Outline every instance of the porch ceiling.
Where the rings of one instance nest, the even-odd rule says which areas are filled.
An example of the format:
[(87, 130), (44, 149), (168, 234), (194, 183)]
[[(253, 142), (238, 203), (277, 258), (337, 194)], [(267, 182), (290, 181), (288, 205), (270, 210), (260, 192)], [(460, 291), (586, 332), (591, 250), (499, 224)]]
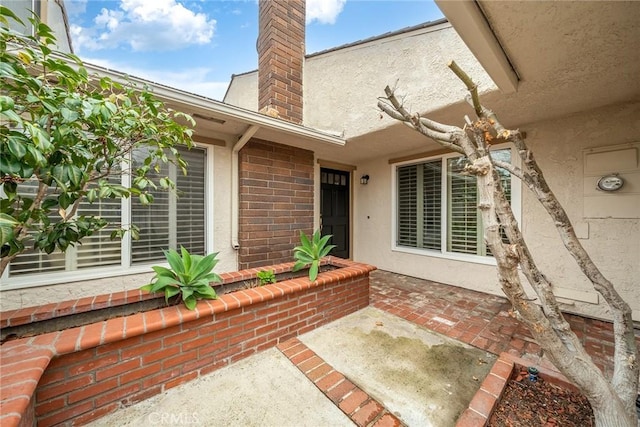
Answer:
[[(640, 50), (637, 45), (640, 38), (640, 3), (633, 1), (594, 2), (576, 1), (561, 2), (553, 1), (494, 1), (480, 0), (479, 5), (495, 35), (520, 79), (516, 93), (505, 96), (501, 106), (503, 120), (517, 124), (531, 122), (617, 103), (640, 100)], [(455, 17), (451, 17), (451, 21), (455, 29)]]
[[(457, 2), (436, 0), (447, 18), (494, 80), (504, 91), (496, 90), (482, 95), (481, 102), (496, 112), (506, 126), (526, 128), (526, 124), (618, 103), (640, 101), (640, 50), (637, 45), (640, 40), (640, 2), (629, 1), (596, 2), (574, 1), (502, 1), (488, 0)], [(436, 149), (434, 142), (385, 118), (390, 125), (376, 132), (349, 140), (342, 157), (356, 162), (382, 156), (396, 157), (411, 153)], [(479, 10), (506, 56), (513, 69), (492, 72), (502, 65), (491, 50), (489, 37), (480, 38), (481, 32), (470, 33), (468, 10), (470, 5)], [(443, 111), (428, 111), (429, 117), (454, 125), (462, 125), (464, 114), (472, 115), (473, 111), (457, 103)], [(504, 75), (515, 72), (519, 79), (515, 91), (510, 91)], [(414, 111), (421, 109), (420, 105), (410, 105)]]

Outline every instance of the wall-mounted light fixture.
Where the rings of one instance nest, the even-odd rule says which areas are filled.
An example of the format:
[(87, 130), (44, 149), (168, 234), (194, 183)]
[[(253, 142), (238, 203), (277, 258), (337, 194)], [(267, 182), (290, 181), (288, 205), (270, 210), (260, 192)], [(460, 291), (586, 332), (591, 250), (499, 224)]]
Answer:
[(620, 177), (619, 177), (617, 173), (606, 175), (598, 179), (597, 185), (597, 189), (604, 191), (610, 192), (619, 190), (624, 185), (624, 180)]
[(363, 186), (364, 185), (368, 184), (369, 178), (370, 178), (368, 174), (366, 175), (362, 175), (362, 177), (360, 178), (360, 182)]

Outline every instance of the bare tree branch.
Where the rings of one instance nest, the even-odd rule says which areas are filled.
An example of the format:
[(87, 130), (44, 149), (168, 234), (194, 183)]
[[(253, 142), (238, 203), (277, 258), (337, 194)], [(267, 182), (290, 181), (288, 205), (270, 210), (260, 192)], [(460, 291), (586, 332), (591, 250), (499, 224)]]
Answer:
[(615, 340), (614, 355), (614, 376), (612, 380), (613, 385), (616, 390), (626, 390), (626, 398), (629, 403), (632, 399), (635, 407), (638, 383), (637, 366), (637, 351), (631, 309), (618, 293), (612, 283), (604, 277), (584, 248), (577, 237), (568, 215), (549, 187), (542, 172), (519, 132), (506, 131), (502, 133), (513, 142), (532, 181), (534, 193), (551, 217), (567, 250), (574, 258), (584, 274), (592, 283), (596, 291), (601, 294), (612, 309), (615, 336), (621, 338)]
[[(471, 102), (478, 117), (476, 121), (469, 120), (463, 129), (443, 124), (409, 113), (387, 85), (385, 89), (386, 98), (378, 104), (385, 113), (446, 147), (463, 154), (470, 163), (464, 170), (476, 176), (479, 201), (478, 207), (483, 219), (485, 240), (496, 260), (500, 285), (518, 314), (551, 361), (577, 385), (588, 398), (594, 411), (597, 425), (614, 425), (637, 426), (635, 406), (640, 368), (637, 361), (637, 351), (630, 308), (596, 266), (577, 238), (568, 216), (549, 187), (533, 155), (524, 142), (523, 134), (518, 130), (508, 130), (500, 122), (494, 112), (482, 106), (479, 101), (477, 87), (468, 75), (452, 61), (448, 66), (463, 81), (470, 93)], [(519, 178), (533, 192), (552, 218), (565, 246), (597, 290), (612, 309), (615, 340), (613, 380), (609, 382), (587, 353), (585, 348), (564, 317), (553, 291), (553, 285), (535, 264), (509, 202), (504, 193), (496, 168), (500, 168)], [(496, 137), (514, 144), (522, 163), (521, 167), (491, 158), (490, 145)], [(538, 297), (540, 306), (528, 299), (521, 282), (518, 265)], [(502, 242), (501, 229), (505, 230), (509, 243)]]
[(460, 79), (466, 86), (469, 91), (471, 95), (473, 105), (477, 116), (480, 117), (482, 114), (482, 107), (481, 107), (477, 90), (477, 86), (472, 80), (454, 61), (450, 61), (448, 66)]
[[(389, 116), (398, 120), (415, 130), (430, 138), (435, 140), (445, 147), (459, 153), (464, 154), (464, 152), (457, 141), (465, 134), (459, 127), (444, 125), (437, 122), (414, 115), (408, 112), (398, 100), (393, 91), (388, 86), (385, 88), (386, 98), (379, 99), (378, 103), (378, 107)], [(452, 131), (441, 132), (440, 129), (449, 129)], [(422, 120), (431, 125), (427, 126)]]
[(436, 131), (441, 132), (455, 132), (461, 130), (460, 128), (456, 126), (446, 125), (429, 119), (425, 117), (420, 117), (420, 122), (425, 126)]
[(492, 159), (493, 164), (498, 167), (505, 170), (511, 174), (517, 177), (523, 181), (527, 181), (531, 179), (519, 168), (510, 163), (501, 161), (496, 159)]

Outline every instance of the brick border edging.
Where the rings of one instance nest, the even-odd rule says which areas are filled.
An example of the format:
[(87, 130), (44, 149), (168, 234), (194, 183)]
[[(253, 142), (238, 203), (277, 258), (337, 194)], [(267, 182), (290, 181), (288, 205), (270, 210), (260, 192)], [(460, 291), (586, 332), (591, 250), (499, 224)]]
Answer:
[[(456, 427), (482, 427), (486, 426), (502, 395), (506, 387), (507, 383), (512, 377), (518, 367), (525, 367), (533, 365), (532, 361), (515, 356), (509, 353), (501, 353), (489, 373), (485, 378), (480, 387), (472, 399), (468, 407), (457, 420)], [(536, 366), (540, 374), (546, 381), (577, 392), (577, 387), (567, 379), (564, 375), (548, 366)]]
[[(137, 289), (132, 289), (105, 294), (80, 298), (4, 311), (0, 311), (0, 328), (11, 327), (76, 314), (150, 300), (164, 298), (162, 294), (153, 294)], [(224, 285), (236, 282), (251, 280), (256, 278), (257, 273), (266, 269), (273, 270), (275, 274), (290, 272), (295, 262), (290, 262), (257, 268), (253, 268), (239, 271), (220, 273), (221, 282), (214, 284), (214, 288), (220, 285)], [(330, 256), (322, 259), (321, 265), (334, 265), (340, 267), (346, 267), (355, 264), (350, 261)]]
[(366, 275), (376, 267), (368, 265), (334, 258), (331, 263), (342, 268), (321, 273), (316, 281), (311, 282), (306, 278), (299, 278), (223, 295), (218, 300), (204, 300), (199, 302), (195, 310), (190, 311), (181, 305), (167, 307), (124, 317), (115, 318), (93, 324), (6, 342), (0, 346), (0, 378), (2, 382), (0, 388), (0, 425), (5, 426), (22, 426), (31, 425), (28, 414), (34, 413), (34, 396), (36, 389), (49, 364), (55, 357), (78, 352), (169, 328), (254, 304), (269, 301), (302, 291)]
[(293, 338), (276, 346), (310, 381), (359, 427), (405, 427), (404, 423), (379, 402), (372, 397), (327, 363), (298, 339)]

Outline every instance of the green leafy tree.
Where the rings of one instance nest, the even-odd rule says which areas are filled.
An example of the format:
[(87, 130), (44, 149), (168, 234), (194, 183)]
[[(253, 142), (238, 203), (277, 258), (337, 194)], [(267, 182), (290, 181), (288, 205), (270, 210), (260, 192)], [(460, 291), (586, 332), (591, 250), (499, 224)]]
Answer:
[[(0, 6), (0, 195), (0, 275), (17, 255), (30, 249), (50, 253), (57, 249), (63, 251), (107, 225), (107, 221), (100, 217), (79, 215), (80, 201), (98, 202), (102, 199), (137, 197), (143, 205), (153, 202), (152, 191), (159, 187), (168, 190), (175, 189), (175, 184), (167, 177), (152, 179), (150, 175), (159, 173), (162, 163), (175, 162), (186, 174), (186, 163), (180, 158), (176, 147), (180, 144), (191, 146), (191, 130), (175, 121), (179, 118), (193, 126), (193, 120), (188, 115), (166, 108), (146, 87), (140, 88), (131, 83), (122, 84), (105, 77), (90, 75), (77, 56), (55, 50), (55, 38), (51, 29), (35, 17), (29, 18), (35, 29), (33, 36), (21, 34), (9, 29), (9, 20), (21, 21), (8, 8)], [(123, 187), (120, 175), (131, 174), (130, 185)], [(112, 238), (121, 237), (127, 229), (120, 228), (112, 233)], [(129, 230), (136, 239), (137, 229), (132, 225)], [(136, 168), (130, 167), (134, 153), (136, 158)]]

